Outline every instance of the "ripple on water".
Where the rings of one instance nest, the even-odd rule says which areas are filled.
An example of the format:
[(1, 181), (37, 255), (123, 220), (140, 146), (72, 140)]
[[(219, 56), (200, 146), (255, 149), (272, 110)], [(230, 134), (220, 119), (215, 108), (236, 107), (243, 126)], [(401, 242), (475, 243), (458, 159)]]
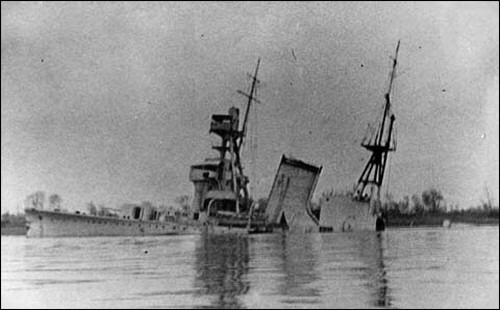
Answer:
[(498, 307), (499, 253), (498, 228), (469, 227), (453, 230), (436, 228), (388, 230), (381, 234), (365, 234), (361, 233), (308, 235), (275, 234), (248, 236), (195, 236), (33, 239), (2, 237), (2, 307), (17, 306), (56, 308), (241, 308), (368, 308), (378, 307), (415, 308)]

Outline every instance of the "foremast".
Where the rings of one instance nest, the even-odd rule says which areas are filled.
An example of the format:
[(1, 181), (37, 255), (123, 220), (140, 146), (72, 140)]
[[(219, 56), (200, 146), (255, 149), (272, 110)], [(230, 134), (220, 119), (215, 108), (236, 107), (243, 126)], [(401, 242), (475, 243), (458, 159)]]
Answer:
[(380, 200), (380, 190), (383, 180), (389, 152), (396, 151), (396, 144), (393, 133), (395, 118), (393, 111), (391, 109), (391, 97), (394, 79), (396, 74), (397, 61), (398, 53), (400, 45), (400, 41), (398, 41), (394, 58), (392, 58), (393, 61), (388, 90), (385, 95), (385, 102), (382, 120), (375, 135), (372, 134), (371, 138), (365, 137), (361, 145), (372, 153), (370, 158), (365, 167), (356, 185), (354, 197), (356, 200), (367, 201), (374, 199)]
[(241, 159), (241, 151), (246, 135), (250, 110), (252, 103), (259, 101), (255, 98), (257, 85), (259, 81), (257, 77), (260, 61), (259, 57), (254, 74), (251, 76), (252, 82), (249, 94), (239, 90), (238, 92), (248, 98), (246, 110), (241, 130), (239, 128), (239, 109), (231, 106), (228, 115), (212, 115), (212, 120), (210, 129), (210, 133), (214, 133), (221, 138), (221, 144), (217, 146), (212, 147), (219, 152), (219, 165), (216, 177), (219, 191), (230, 191), (236, 194), (236, 213), (240, 213), (248, 210), (249, 204), (248, 184), (249, 180), (244, 174)]

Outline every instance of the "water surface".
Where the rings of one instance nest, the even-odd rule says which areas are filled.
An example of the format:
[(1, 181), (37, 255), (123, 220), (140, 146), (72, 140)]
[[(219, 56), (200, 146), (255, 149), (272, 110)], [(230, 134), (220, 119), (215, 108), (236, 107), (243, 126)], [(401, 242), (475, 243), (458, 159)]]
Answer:
[(1, 236), (1, 307), (74, 308), (430, 308), (499, 308), (499, 227), (469, 227), (450, 228), (390, 229), (380, 234), (371, 233), (315, 234), (297, 235), (280, 233), (240, 237), (228, 236), (110, 237), (88, 238), (27, 239), (22, 236)]

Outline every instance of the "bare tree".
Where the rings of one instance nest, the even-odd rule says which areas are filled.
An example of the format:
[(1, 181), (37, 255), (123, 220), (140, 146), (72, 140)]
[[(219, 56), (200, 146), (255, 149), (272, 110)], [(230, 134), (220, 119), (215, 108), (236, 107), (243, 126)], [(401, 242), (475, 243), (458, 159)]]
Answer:
[(424, 211), (424, 207), (421, 201), (419, 196), (417, 194), (413, 194), (411, 198), (413, 206), (413, 210), (415, 214), (422, 214)]
[(403, 198), (403, 200), (399, 203), (399, 207), (402, 214), (405, 214), (409, 212), (410, 205), (409, 200), (409, 196), (405, 195)]
[(492, 209), (493, 204), (491, 196), (491, 194), (488, 187), (486, 185), (484, 189), (485, 191), (486, 201), (483, 200), (482, 202), (482, 206), (485, 211), (488, 211)]
[(90, 215), (92, 215), (96, 216), (97, 214), (97, 208), (92, 201), (88, 203), (87, 204), (87, 208), (89, 212)]
[(433, 188), (432, 189), (426, 190), (422, 193), (422, 200), (425, 205), (429, 208), (431, 212), (435, 212), (439, 211), (440, 207), (440, 204), (443, 199), (442, 193)]

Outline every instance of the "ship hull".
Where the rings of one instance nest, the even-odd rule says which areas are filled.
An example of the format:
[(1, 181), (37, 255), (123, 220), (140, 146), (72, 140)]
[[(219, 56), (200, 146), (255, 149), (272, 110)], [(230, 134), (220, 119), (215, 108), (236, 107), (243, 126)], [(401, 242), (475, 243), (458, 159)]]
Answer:
[(61, 237), (83, 237), (106, 236), (139, 236), (162, 235), (186, 235), (207, 233), (212, 234), (238, 234), (267, 233), (272, 231), (268, 226), (252, 225), (249, 230), (246, 226), (223, 223), (207, 223), (203, 224), (198, 221), (189, 220), (169, 221), (144, 221), (123, 219), (112, 217), (103, 217), (68, 213), (33, 209), (25, 209), (27, 223), (26, 236), (30, 238)]
[(123, 219), (112, 217), (103, 217), (50, 211), (31, 209), (25, 209), (27, 224), (27, 229), (26, 236), (31, 238), (54, 237), (79, 237), (102, 236), (130, 236), (163, 235), (198, 234), (204, 229), (199, 225), (193, 225), (188, 222), (154, 221), (144, 221)]
[(320, 232), (337, 232), (360, 231), (370, 231), (383, 230), (383, 225), (380, 223), (381, 219), (375, 214), (373, 206), (368, 202), (355, 201), (349, 196), (334, 196), (329, 198), (327, 202), (322, 206), (319, 224)]

